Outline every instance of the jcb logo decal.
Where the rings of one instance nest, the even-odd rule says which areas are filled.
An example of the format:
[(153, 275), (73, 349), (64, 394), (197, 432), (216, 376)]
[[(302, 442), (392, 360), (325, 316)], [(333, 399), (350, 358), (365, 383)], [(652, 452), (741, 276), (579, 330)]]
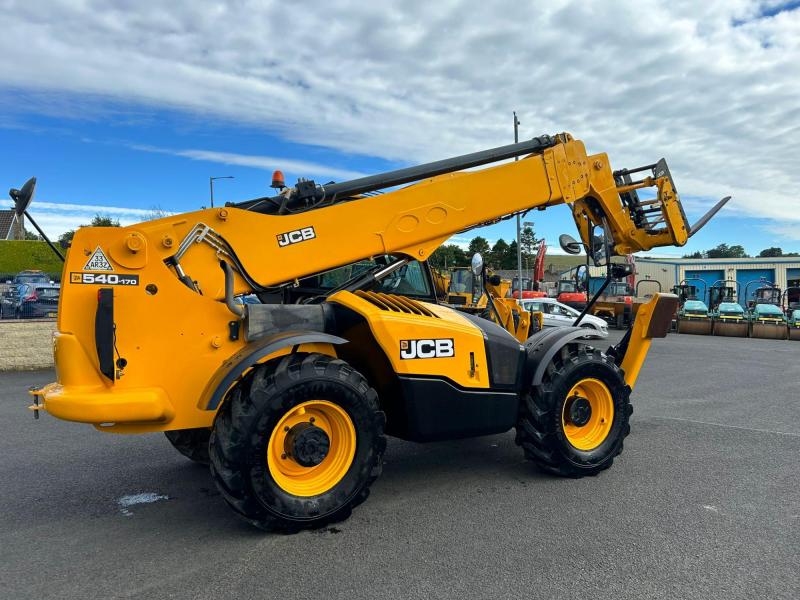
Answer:
[(454, 348), (454, 341), (451, 337), (446, 339), (434, 339), (400, 340), (400, 355), (401, 359), (420, 359), (453, 357), (455, 355)]
[(304, 228), (284, 233), (277, 235), (278, 244), (281, 248), (289, 245), (298, 243), (312, 239), (316, 237), (315, 231), (312, 225)]

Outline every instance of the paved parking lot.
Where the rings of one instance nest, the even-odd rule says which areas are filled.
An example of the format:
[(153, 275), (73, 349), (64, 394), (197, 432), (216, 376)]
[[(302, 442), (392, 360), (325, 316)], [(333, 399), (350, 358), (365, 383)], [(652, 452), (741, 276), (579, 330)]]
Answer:
[(633, 399), (632, 433), (617, 464), (594, 479), (560, 480), (538, 474), (513, 443), (513, 433), (456, 442), (420, 445), (391, 440), (385, 469), (369, 500), (348, 521), (325, 530), (289, 536), (263, 534), (237, 520), (221, 501), (205, 469), (191, 464), (170, 447), (163, 435), (114, 436), (44, 416), (36, 422), (24, 408), (26, 387), (53, 379), (52, 372), (0, 373), (0, 482), (0, 595), (5, 598), (564, 598), (797, 598), (800, 578), (800, 492), (797, 487), (800, 452), (800, 344), (762, 340), (673, 336), (655, 343)]

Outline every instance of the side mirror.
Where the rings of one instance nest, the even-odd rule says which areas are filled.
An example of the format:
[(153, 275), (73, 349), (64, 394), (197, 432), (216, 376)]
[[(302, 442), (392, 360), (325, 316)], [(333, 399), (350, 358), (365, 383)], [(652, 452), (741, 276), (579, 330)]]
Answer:
[(476, 277), (480, 277), (482, 275), (484, 267), (484, 262), (481, 253), (475, 253), (472, 258), (471, 263), (471, 270)]
[(580, 254), (582, 250), (582, 244), (577, 241), (571, 236), (568, 234), (563, 234), (559, 236), (559, 244), (562, 250), (568, 254), (575, 255)]

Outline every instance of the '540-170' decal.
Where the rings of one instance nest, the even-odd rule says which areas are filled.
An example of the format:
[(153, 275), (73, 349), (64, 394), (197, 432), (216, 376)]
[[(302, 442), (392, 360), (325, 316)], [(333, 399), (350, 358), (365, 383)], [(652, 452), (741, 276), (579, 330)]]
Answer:
[(75, 284), (89, 284), (110, 285), (139, 286), (139, 275), (133, 274), (97, 273), (88, 273), (72, 272), (70, 275), (70, 283)]

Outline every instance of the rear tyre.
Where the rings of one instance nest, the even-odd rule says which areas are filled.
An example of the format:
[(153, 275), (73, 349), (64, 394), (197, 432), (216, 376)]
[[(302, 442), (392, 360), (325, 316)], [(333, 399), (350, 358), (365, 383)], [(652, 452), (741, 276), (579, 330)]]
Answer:
[(210, 465), (209, 450), (209, 442), (211, 430), (207, 428), (166, 431), (165, 436), (170, 442), (182, 455), (199, 464)]
[(345, 362), (325, 355), (295, 353), (256, 368), (235, 388), (217, 416), (210, 440), (211, 472), (223, 497), (234, 511), (259, 528), (290, 533), (307, 528), (314, 528), (346, 519), (354, 508), (368, 497), (370, 486), (381, 472), (386, 442), (384, 435), (385, 415), (379, 410), (376, 392), (368, 384), (364, 377)]
[(523, 396), (516, 432), (516, 443), (522, 447), (527, 459), (531, 460), (543, 471), (561, 476), (574, 477), (594, 475), (611, 466), (615, 457), (622, 452), (624, 438), (630, 433), (629, 418), (632, 412), (630, 401), (630, 387), (625, 384), (622, 372), (612, 359), (600, 351), (581, 344), (568, 344), (554, 358), (546, 370), (542, 383), (531, 387), (530, 392)]

